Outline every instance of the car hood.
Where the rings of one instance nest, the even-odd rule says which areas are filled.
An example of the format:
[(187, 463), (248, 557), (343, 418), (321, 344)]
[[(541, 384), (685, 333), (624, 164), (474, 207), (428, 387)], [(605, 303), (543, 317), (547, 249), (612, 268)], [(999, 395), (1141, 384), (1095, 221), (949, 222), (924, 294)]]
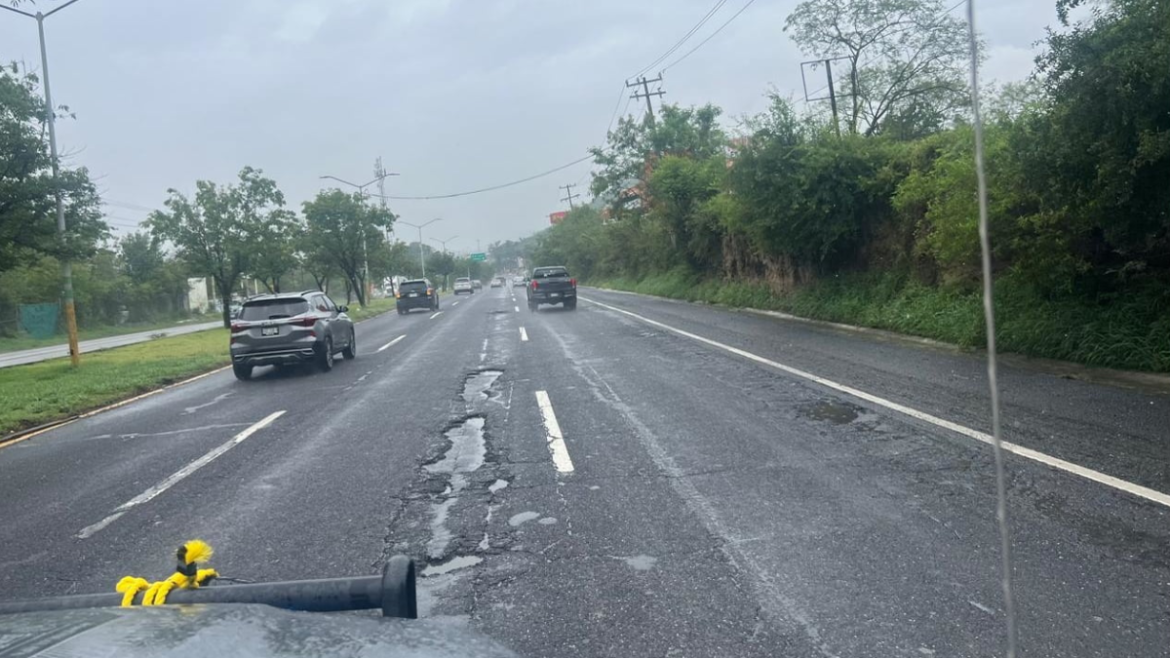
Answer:
[(390, 657), (399, 658), (500, 658), (516, 656), (513, 652), (468, 628), (465, 623), (450, 619), (405, 620), (376, 617), (348, 613), (338, 614), (291, 612), (261, 605), (201, 605), (87, 609), (0, 615), (0, 656), (15, 657), (91, 658), (95, 656), (193, 658), (337, 656), (372, 658)]

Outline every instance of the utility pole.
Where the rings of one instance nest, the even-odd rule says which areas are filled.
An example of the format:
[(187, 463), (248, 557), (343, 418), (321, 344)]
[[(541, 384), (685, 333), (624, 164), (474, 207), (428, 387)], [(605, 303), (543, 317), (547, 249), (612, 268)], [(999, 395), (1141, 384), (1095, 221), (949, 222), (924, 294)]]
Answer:
[(666, 93), (660, 88), (652, 93), (649, 89), (649, 83), (662, 81), (661, 73), (655, 79), (649, 80), (642, 76), (632, 84), (628, 80), (626, 83), (627, 88), (642, 86), (643, 90), (642, 92), (635, 91), (631, 97), (634, 99), (645, 99), (647, 107), (647, 120), (652, 126), (654, 123), (654, 114), (652, 105), (650, 100), (651, 96), (662, 96)]
[(831, 60), (827, 59), (824, 61), (826, 68), (829, 96), (833, 121), (837, 136), (840, 137), (840, 126), (838, 118), (838, 113), (835, 89), (834, 90), (831, 64)]
[(559, 189), (562, 189), (566, 191), (567, 196), (560, 201), (566, 201), (570, 204), (570, 209), (573, 211), (574, 207), (573, 199), (577, 198), (581, 195), (571, 193), (571, 189), (577, 185), (574, 183), (559, 186)]
[[(832, 62), (850, 59), (846, 57), (835, 57), (807, 61), (801, 63), (802, 83), (804, 87), (806, 102), (829, 100), (835, 131), (839, 138), (841, 134), (838, 109), (838, 96), (833, 79)], [(815, 71), (821, 65), (825, 66), (826, 72), (828, 97), (815, 97), (811, 94), (819, 93), (823, 88), (810, 93), (808, 87), (808, 81), (805, 74), (805, 67)], [(851, 67), (851, 92), (845, 95), (851, 96), (853, 109), (850, 121), (850, 131), (856, 133), (855, 121), (857, 116), (858, 106), (857, 73), (855, 67)]]
[[(78, 1), (72, 0), (46, 13), (38, 12), (33, 14), (0, 4), (0, 8), (37, 20), (42, 67), (43, 85), (46, 109), (46, 119), (50, 144), (51, 168), (53, 176), (58, 235), (62, 246), (65, 246), (67, 229), (64, 210), (63, 194), (59, 172), (59, 159), (55, 131), (55, 112), (51, 97), (51, 91), (44, 29), (43, 24), (44, 19)], [(61, 260), (63, 283), (62, 293), (71, 363), (74, 368), (80, 366), (80, 351), (78, 338), (72, 278), (72, 265), (66, 254), (62, 253)]]

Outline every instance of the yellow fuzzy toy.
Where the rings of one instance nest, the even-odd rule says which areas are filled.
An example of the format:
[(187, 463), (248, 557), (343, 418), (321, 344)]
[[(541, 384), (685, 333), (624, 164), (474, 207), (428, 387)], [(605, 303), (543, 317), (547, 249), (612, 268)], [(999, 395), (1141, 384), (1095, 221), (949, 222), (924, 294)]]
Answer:
[(213, 568), (198, 569), (197, 565), (206, 563), (214, 553), (213, 548), (203, 540), (191, 540), (180, 546), (176, 553), (178, 562), (175, 572), (165, 580), (151, 583), (142, 578), (131, 576), (124, 577), (117, 584), (114, 590), (123, 594), (122, 607), (131, 607), (138, 592), (145, 590), (141, 605), (163, 605), (170, 591), (177, 587), (181, 589), (195, 589), (219, 575)]

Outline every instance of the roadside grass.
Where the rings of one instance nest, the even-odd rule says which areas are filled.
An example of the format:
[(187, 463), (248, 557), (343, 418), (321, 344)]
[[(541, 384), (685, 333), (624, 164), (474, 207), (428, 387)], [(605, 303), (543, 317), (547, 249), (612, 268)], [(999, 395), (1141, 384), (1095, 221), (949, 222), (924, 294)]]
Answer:
[[(148, 323), (138, 323), (115, 326), (102, 326), (78, 330), (79, 340), (86, 340), (116, 336), (140, 332), (220, 320), (220, 314), (208, 314)], [(0, 336), (0, 353), (66, 344), (67, 340), (66, 334), (55, 334), (47, 338), (35, 338), (27, 336)]]
[[(788, 295), (775, 295), (764, 283), (723, 281), (701, 278), (681, 270), (639, 279), (615, 278), (592, 281), (591, 285), (679, 299), (785, 312), (802, 317), (882, 329), (939, 340), (968, 348), (981, 348), (985, 342), (982, 302), (979, 292), (925, 286), (893, 274), (839, 276), (804, 287)], [(1068, 296), (1052, 298), (1041, 295), (1007, 275), (996, 281), (997, 344), (1001, 351), (1104, 367), (1170, 373), (1170, 288), (1154, 283), (1134, 290), (1125, 297), (1098, 301)]]
[[(230, 363), (227, 330), (218, 328), (195, 333), (156, 339), (141, 343), (82, 355), (82, 366), (75, 371), (67, 358), (53, 359), (37, 363), (0, 369), (0, 435), (75, 415), (149, 391)], [(356, 323), (395, 309), (395, 299), (374, 299), (365, 307), (353, 306), (348, 314)]]
[(229, 364), (228, 335), (225, 329), (211, 330), (158, 339), (142, 343), (83, 355), (81, 367), (73, 370), (68, 358), (54, 359), (32, 364), (0, 369), (0, 398), (5, 402), (0, 407), (0, 435), (80, 413)]

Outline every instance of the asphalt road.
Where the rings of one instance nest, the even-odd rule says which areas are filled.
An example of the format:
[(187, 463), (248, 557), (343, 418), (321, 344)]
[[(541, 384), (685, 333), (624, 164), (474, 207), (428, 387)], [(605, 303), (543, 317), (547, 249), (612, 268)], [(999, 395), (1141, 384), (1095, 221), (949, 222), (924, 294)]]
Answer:
[[(123, 575), (165, 576), (176, 545), (197, 536), (216, 546), (215, 567), (226, 575), (262, 580), (371, 574), (391, 555), (405, 552), (426, 566), (419, 586), (422, 615), (469, 624), (527, 656), (988, 656), (1005, 654), (992, 450), (978, 438), (989, 428), (984, 364), (977, 355), (711, 307), (584, 289), (578, 310), (526, 311), (520, 289), (488, 289), (467, 298), (444, 298), (442, 314), (386, 315), (358, 325), (359, 356), (328, 373), (259, 371), (246, 384), (223, 372), (0, 449), (0, 598), (106, 591)], [(1169, 396), (1156, 390), (1098, 384), (1007, 363), (1002, 367), (1005, 437), (1019, 448), (1006, 458), (1021, 656), (1165, 656), (1170, 641), (1170, 498)]]
[[(79, 348), (83, 356), (87, 353), (153, 340), (157, 337), (178, 335), (206, 330), (223, 326), (220, 321), (184, 325), (80, 341)], [(38, 348), (0, 353), (0, 368), (33, 363), (50, 359), (69, 356), (69, 347), (66, 343)]]

